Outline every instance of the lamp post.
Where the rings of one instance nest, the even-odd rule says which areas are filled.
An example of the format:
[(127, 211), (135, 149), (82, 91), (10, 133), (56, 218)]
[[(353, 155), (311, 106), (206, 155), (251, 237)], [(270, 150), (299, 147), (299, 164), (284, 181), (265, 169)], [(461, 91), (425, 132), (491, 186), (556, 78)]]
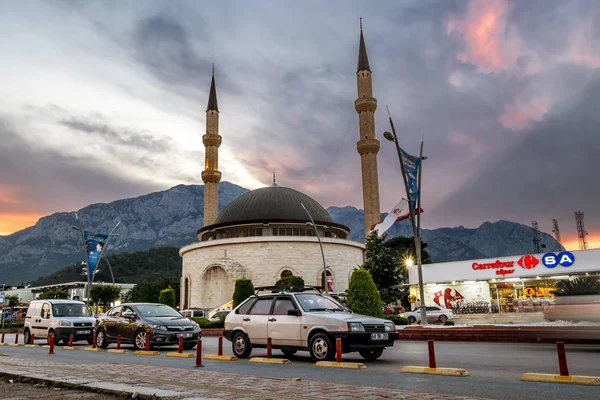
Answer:
[(320, 236), (316, 225), (311, 215), (303, 203), (300, 203), (300, 204), (304, 210), (305, 210), (311, 221), (312, 222), (308, 224), (310, 224), (314, 227), (315, 233), (317, 237), (322, 257), (323, 265), (323, 271), (324, 287), (325, 293), (328, 293), (327, 282), (327, 267), (325, 259), (324, 252)]
[[(413, 236), (415, 244), (415, 249), (417, 261), (418, 279), (419, 291), (421, 304), (420, 311), (422, 324), (427, 324), (423, 280), (422, 274), (421, 255), (420, 227), (415, 221), (415, 211), (413, 208), (410, 190), (408, 186), (407, 178), (405, 172), (400, 146), (391, 117), (389, 117), (390, 123), (392, 129), (392, 133), (388, 132), (384, 132), (384, 138), (395, 143), (396, 148), (402, 175), (407, 194), (410, 213), (411, 222), (413, 230)], [(417, 199), (417, 209), (420, 209), (420, 194), (421, 192), (420, 183), (422, 164), (419, 168), (418, 184), (419, 192)], [(423, 144), (421, 141), (420, 160), (426, 159), (422, 156)], [(420, 211), (419, 213), (418, 221), (420, 224)]]

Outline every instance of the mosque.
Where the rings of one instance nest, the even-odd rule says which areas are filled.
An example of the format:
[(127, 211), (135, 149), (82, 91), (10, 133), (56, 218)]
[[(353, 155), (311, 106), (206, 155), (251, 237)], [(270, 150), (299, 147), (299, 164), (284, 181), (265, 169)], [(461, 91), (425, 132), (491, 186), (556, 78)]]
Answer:
[[(352, 271), (364, 263), (365, 245), (347, 239), (350, 232), (348, 227), (335, 223), (324, 207), (307, 195), (291, 188), (279, 186), (274, 177), (272, 186), (253, 190), (235, 199), (218, 215), (218, 186), (222, 175), (218, 168), (218, 149), (222, 142), (219, 132), (219, 112), (214, 74), (213, 70), (206, 116), (206, 134), (202, 137), (205, 148), (205, 170), (201, 173), (204, 184), (204, 226), (197, 231), (198, 241), (179, 249), (183, 260), (181, 284), (181, 308), (199, 307), (204, 308), (217, 307), (231, 300), (236, 280), (243, 277), (252, 279), (255, 286), (270, 286), (281, 278), (293, 275), (302, 277), (307, 285), (319, 285), (337, 292), (346, 291)], [(377, 159), (380, 143), (376, 138), (374, 116), (378, 104), (372, 93), (372, 72), (369, 64), (361, 23), (357, 73), (358, 98), (354, 102), (359, 118), (359, 138), (357, 150), (361, 158), (362, 182), (366, 233), (371, 226), (380, 222), (380, 210)], [(315, 235), (315, 227), (319, 235)]]

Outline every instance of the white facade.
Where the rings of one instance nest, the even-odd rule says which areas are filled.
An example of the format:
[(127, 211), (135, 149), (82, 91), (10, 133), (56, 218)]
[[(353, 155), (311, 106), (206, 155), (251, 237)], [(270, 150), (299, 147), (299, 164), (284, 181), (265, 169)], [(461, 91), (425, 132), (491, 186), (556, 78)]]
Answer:
[[(254, 286), (267, 286), (274, 285), (284, 271), (290, 271), (293, 275), (302, 277), (307, 285), (320, 285), (323, 272), (323, 261), (317, 237), (275, 236), (251, 237), (213, 240), (194, 243), (184, 247), (180, 251), (183, 261), (181, 287), (181, 307), (216, 307), (231, 300), (236, 279), (244, 277), (252, 279)], [(364, 263), (364, 244), (343, 239), (321, 238), (326, 263), (333, 280), (333, 291), (346, 291), (352, 271)]]

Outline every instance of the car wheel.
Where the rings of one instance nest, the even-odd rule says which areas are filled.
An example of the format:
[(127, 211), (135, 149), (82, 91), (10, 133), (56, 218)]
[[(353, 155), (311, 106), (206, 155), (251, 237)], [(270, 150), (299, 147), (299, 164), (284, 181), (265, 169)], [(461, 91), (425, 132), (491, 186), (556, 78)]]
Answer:
[(443, 315), (440, 315), (438, 319), (439, 319), (439, 321), (443, 323), (448, 319), (447, 316)]
[(145, 350), (145, 345), (147, 334), (144, 330), (139, 330), (141, 331), (136, 332), (133, 342), (134, 348), (137, 350)]
[(415, 323), (416, 322), (416, 318), (413, 316), (409, 316), (408, 319), (411, 324)]
[(236, 332), (232, 338), (232, 350), (235, 356), (239, 358), (248, 358), (252, 350), (252, 346), (250, 342), (248, 337), (242, 332)]
[(28, 328), (24, 332), (24, 344), (30, 344), (31, 338), (31, 334)]
[(55, 332), (51, 330), (52, 331), (49, 331), (47, 338), (47, 343), (50, 344), (52, 338), (54, 344), (56, 344), (56, 339)]
[(376, 348), (374, 349), (369, 349), (359, 350), (360, 355), (367, 361), (374, 361), (380, 357), (383, 354), (384, 348)]
[(330, 361), (334, 359), (335, 353), (335, 349), (332, 345), (332, 341), (326, 334), (322, 333), (318, 333), (311, 337), (309, 344), (309, 351), (311, 358), (313, 362), (324, 361)]
[(284, 355), (289, 358), (296, 354), (297, 350), (285, 349), (283, 350), (281, 350)]
[(185, 343), (183, 344), (183, 348), (187, 350), (193, 349), (196, 345), (198, 343), (194, 342), (188, 342), (190, 343)]
[(105, 331), (103, 329), (99, 329), (96, 333), (96, 347), (100, 348), (105, 349), (108, 347), (109, 343), (106, 337)]

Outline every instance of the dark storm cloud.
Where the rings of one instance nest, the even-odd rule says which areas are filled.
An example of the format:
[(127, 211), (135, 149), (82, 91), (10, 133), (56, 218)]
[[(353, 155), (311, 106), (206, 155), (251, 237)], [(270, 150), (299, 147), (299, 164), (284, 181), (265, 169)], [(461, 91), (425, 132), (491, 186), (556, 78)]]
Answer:
[(600, 104), (600, 74), (595, 73), (580, 97), (567, 108), (550, 116), (532, 129), (505, 154), (498, 162), (488, 166), (474, 179), (435, 211), (435, 217), (442, 221), (453, 215), (464, 215), (466, 224), (476, 224), (492, 215), (525, 223), (538, 219), (548, 227), (552, 217), (557, 216), (567, 224), (572, 226), (573, 212), (580, 209), (589, 211), (589, 228), (600, 229), (597, 212), (600, 195), (600, 187), (597, 173), (600, 169), (600, 145), (598, 104)]
[(0, 203), (0, 213), (36, 212), (49, 214), (54, 212), (74, 210), (92, 203), (113, 201), (122, 198), (135, 196), (162, 189), (161, 187), (147, 182), (135, 181), (120, 176), (119, 171), (107, 165), (103, 166), (84, 158), (76, 157), (76, 152), (66, 155), (48, 149), (42, 150), (33, 148), (24, 138), (24, 134), (10, 120), (0, 117), (0, 169), (3, 173), (0, 187), (16, 194), (19, 201), (15, 203)]
[(59, 124), (74, 130), (98, 137), (111, 145), (120, 145), (129, 147), (133, 149), (142, 149), (157, 153), (164, 152), (169, 148), (170, 144), (168, 139), (164, 138), (157, 139), (155, 135), (153, 135), (149, 132), (139, 131), (134, 131), (133, 129), (110, 126), (103, 122), (99, 122), (97, 118), (93, 118), (71, 117), (72, 118), (60, 120)]

